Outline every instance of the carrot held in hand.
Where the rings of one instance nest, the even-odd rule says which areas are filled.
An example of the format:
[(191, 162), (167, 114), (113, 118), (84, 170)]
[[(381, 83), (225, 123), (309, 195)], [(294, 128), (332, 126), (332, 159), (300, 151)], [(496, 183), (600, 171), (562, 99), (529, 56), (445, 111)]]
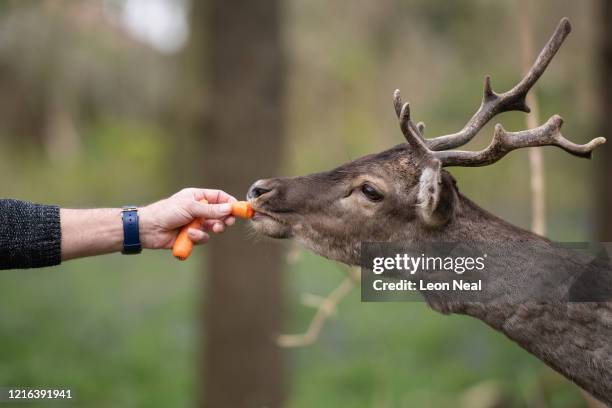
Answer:
[[(180, 260), (186, 260), (190, 255), (194, 245), (188, 235), (188, 228), (201, 229), (204, 219), (197, 218), (187, 225), (181, 228), (181, 229), (175, 240), (173, 247), (173, 255)], [(254, 212), (249, 202), (242, 201), (232, 202), (232, 210), (231, 215), (241, 218), (247, 219), (253, 217)], [(203, 199), (199, 201), (204, 204), (208, 203), (206, 199)]]
[(254, 214), (254, 211), (249, 202), (243, 201), (237, 201), (232, 203), (232, 210), (231, 214), (237, 217), (247, 219), (252, 218)]

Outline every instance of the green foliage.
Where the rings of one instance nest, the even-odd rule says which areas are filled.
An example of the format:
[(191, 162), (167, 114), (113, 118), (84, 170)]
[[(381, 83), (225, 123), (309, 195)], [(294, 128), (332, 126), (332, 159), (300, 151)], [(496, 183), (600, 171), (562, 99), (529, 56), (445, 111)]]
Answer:
[(35, 201), (57, 203), (66, 206), (121, 206), (126, 200), (136, 203), (146, 203), (172, 191), (168, 190), (169, 176), (166, 171), (167, 152), (170, 145), (169, 136), (153, 123), (148, 122), (120, 120), (109, 118), (93, 124), (83, 132), (83, 140), (78, 152), (58, 159), (50, 158), (39, 150), (30, 148), (22, 150), (7, 145), (5, 149), (0, 149), (0, 182), (5, 186), (3, 195)]
[(195, 353), (198, 275), (194, 271), (198, 264), (196, 258), (188, 265), (179, 265), (169, 253), (149, 253), (141, 258), (115, 256), (71, 262), (54, 269), (3, 272), (0, 288), (0, 308), (3, 312), (0, 321), (0, 384), (7, 386), (34, 387), (71, 387), (75, 396), (77, 406), (102, 407), (113, 406), (136, 407), (144, 406), (159, 407), (193, 405), (195, 372), (193, 364)]

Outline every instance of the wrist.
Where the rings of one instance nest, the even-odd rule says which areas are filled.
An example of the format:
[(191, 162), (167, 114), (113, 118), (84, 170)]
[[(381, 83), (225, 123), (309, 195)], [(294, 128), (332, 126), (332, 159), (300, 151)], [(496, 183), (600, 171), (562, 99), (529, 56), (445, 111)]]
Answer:
[(140, 239), (143, 249), (158, 249), (156, 236), (157, 237), (159, 229), (155, 220), (152, 212), (149, 206), (139, 208), (138, 213), (139, 217), (139, 221)]

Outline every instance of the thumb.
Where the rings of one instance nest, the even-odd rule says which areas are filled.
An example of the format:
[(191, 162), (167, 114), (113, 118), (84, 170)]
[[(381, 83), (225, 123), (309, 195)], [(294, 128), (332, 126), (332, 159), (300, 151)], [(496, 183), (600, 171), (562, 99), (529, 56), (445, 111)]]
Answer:
[(231, 208), (232, 208), (230, 203), (216, 204), (206, 204), (195, 201), (190, 205), (189, 211), (194, 218), (215, 219), (223, 218), (231, 213)]

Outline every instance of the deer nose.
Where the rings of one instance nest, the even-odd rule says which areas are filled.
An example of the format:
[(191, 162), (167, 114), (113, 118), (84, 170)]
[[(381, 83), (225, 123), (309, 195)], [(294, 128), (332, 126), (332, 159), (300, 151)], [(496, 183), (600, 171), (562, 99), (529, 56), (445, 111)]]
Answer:
[(247, 199), (254, 199), (262, 196), (273, 191), (274, 187), (270, 185), (266, 180), (257, 180), (249, 189), (247, 195)]

